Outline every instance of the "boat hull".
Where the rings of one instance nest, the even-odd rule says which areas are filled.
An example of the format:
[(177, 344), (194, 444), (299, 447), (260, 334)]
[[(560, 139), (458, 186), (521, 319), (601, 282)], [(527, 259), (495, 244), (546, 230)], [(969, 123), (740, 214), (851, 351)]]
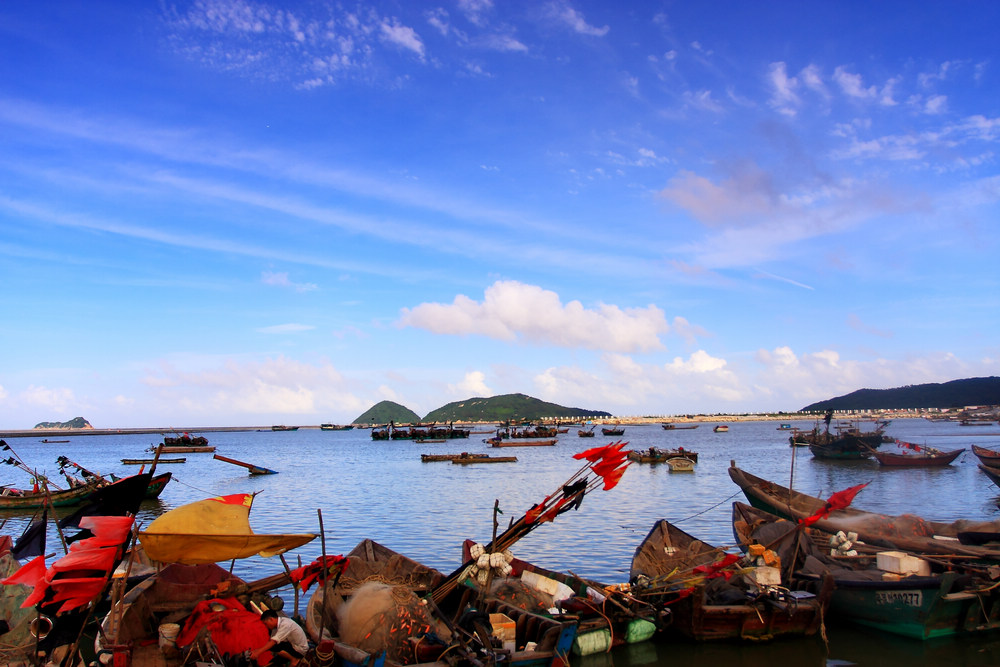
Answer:
[(925, 640), (991, 630), (1000, 629), (1000, 598), (994, 595), (979, 596), (969, 591), (949, 593), (957, 574), (951, 571), (939, 577), (909, 577), (897, 582), (856, 582), (837, 578), (830, 606), (830, 614), (841, 617), (853, 623), (914, 639)]

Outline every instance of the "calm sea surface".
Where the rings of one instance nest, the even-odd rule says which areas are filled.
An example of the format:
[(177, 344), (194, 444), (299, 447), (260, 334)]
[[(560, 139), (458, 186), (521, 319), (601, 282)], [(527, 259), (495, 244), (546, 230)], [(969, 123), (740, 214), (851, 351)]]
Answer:
[[(278, 475), (251, 478), (243, 468), (212, 459), (212, 454), (181, 454), (187, 463), (161, 466), (175, 475), (158, 501), (145, 502), (139, 516), (144, 523), (179, 505), (218, 495), (257, 493), (250, 520), (255, 533), (318, 532), (321, 512), (328, 554), (346, 553), (366, 537), (447, 573), (460, 565), (460, 544), (466, 537), (487, 543), (491, 538), (493, 501), (500, 500), (501, 528), (556, 489), (580, 468), (572, 454), (617, 438), (579, 438), (574, 427), (554, 447), (488, 448), (481, 433), (446, 443), (372, 442), (369, 430), (329, 431), (302, 428), (297, 431), (206, 432), (218, 454), (278, 470)], [(718, 545), (733, 545), (730, 517), (732, 500), (746, 500), (726, 472), (730, 461), (756, 475), (822, 497), (857, 483), (871, 482), (853, 502), (859, 508), (892, 514), (913, 513), (932, 520), (1000, 519), (1000, 491), (980, 472), (970, 450), (946, 469), (880, 469), (875, 461), (829, 462), (813, 459), (806, 448), (789, 448), (787, 432), (777, 430), (777, 422), (735, 422), (727, 433), (714, 433), (708, 422), (696, 429), (667, 431), (656, 425), (626, 427), (624, 437), (631, 449), (683, 446), (700, 454), (695, 473), (670, 473), (666, 466), (632, 464), (615, 490), (590, 492), (579, 509), (542, 526), (513, 546), (515, 555), (553, 569), (564, 570), (607, 583), (626, 582), (633, 552), (655, 521), (665, 518), (704, 541)], [(915, 642), (833, 625), (828, 628), (829, 648), (818, 638), (755, 646), (646, 644), (574, 661), (584, 667), (658, 665), (931, 665), (1000, 665), (1000, 637)], [(56, 458), (62, 454), (94, 471), (124, 475), (138, 473), (138, 466), (121, 464), (121, 459), (151, 456), (146, 450), (161, 440), (149, 435), (73, 436), (67, 444), (44, 444), (36, 438), (8, 438), (8, 442), (25, 462), (59, 480)], [(970, 427), (913, 419), (892, 422), (887, 435), (944, 449), (1000, 445), (1000, 426)], [(465, 466), (421, 462), (420, 453), (455, 453), (463, 451), (518, 456), (518, 463)], [(235, 571), (248, 580), (268, 576), (282, 569), (279, 559), (252, 558), (237, 564)], [(321, 554), (320, 539), (285, 555), (292, 568)], [(32, 517), (23, 513), (4, 516), (3, 533), (17, 536)], [(15, 467), (1, 466), (0, 483), (24, 487), (27, 476)], [(52, 534), (48, 552), (56, 552), (59, 538)], [(286, 610), (292, 611), (292, 595), (285, 591)], [(797, 427), (810, 428), (813, 422), (793, 422)]]

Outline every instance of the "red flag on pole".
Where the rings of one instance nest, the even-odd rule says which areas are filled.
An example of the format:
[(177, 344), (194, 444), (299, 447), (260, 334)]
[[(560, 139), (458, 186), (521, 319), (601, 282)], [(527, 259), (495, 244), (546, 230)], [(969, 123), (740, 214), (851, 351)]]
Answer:
[(851, 503), (859, 491), (869, 484), (866, 483), (854, 486), (835, 493), (829, 497), (824, 506), (812, 515), (800, 520), (799, 523), (805, 526), (809, 526), (829, 516), (831, 511), (843, 509), (847, 508)]
[(604, 490), (610, 490), (616, 486), (627, 468), (632, 463), (630, 462), (618, 468), (603, 476), (605, 481)]

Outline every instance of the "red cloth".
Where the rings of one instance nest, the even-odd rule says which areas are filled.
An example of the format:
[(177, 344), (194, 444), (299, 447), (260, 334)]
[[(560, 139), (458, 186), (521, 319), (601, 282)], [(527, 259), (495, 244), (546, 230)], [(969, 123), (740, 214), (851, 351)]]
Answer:
[[(269, 631), (256, 612), (248, 611), (234, 598), (216, 598), (199, 602), (192, 611), (176, 639), (176, 644), (180, 647), (187, 646), (195, 640), (202, 629), (207, 627), (213, 641), (222, 654), (235, 655), (258, 648), (269, 640)], [(257, 661), (261, 664), (267, 664), (272, 656), (266, 651)], [(213, 611), (212, 606), (221, 604), (227, 608), (221, 611)]]

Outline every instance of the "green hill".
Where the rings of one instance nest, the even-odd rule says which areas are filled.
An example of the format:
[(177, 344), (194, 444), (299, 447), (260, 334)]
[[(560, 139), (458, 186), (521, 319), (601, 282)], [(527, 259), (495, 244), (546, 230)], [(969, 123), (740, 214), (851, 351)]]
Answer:
[(849, 410), (905, 409), (914, 408), (959, 408), (967, 406), (987, 406), (1000, 405), (1000, 377), (991, 376), (956, 380), (944, 383), (931, 383), (879, 390), (873, 389), (861, 389), (846, 395), (814, 403), (803, 408), (802, 411)]
[(419, 422), (420, 418), (415, 412), (397, 403), (385, 400), (378, 403), (356, 418), (352, 423), (362, 425), (373, 425), (386, 424), (391, 421), (398, 424)]
[(84, 417), (78, 417), (66, 422), (42, 422), (35, 425), (33, 429), (92, 429), (93, 427)]
[(510, 394), (487, 398), (477, 397), (447, 404), (427, 414), (422, 421), (429, 422), (448, 422), (455, 421), (474, 422), (478, 421), (499, 422), (511, 419), (535, 420), (556, 418), (611, 417), (610, 413), (591, 409), (570, 408), (547, 402), (521, 394)]

